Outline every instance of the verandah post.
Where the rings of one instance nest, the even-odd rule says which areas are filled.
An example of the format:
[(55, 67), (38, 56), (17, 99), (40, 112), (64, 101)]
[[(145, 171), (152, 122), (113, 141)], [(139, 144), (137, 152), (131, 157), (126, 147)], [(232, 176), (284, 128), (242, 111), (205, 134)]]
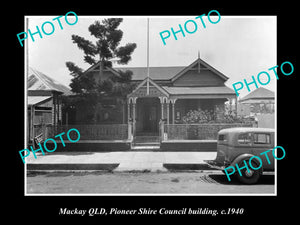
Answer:
[(161, 124), (160, 122), (161, 126), (161, 140), (165, 141), (163, 140), (165, 140), (164, 136), (165, 138), (164, 131), (164, 120), (161, 119)]
[(132, 140), (132, 136), (133, 138), (132, 133), (132, 124), (129, 120), (128, 125), (128, 140)]
[(171, 99), (172, 111), (172, 124), (175, 124), (175, 104), (177, 99)]

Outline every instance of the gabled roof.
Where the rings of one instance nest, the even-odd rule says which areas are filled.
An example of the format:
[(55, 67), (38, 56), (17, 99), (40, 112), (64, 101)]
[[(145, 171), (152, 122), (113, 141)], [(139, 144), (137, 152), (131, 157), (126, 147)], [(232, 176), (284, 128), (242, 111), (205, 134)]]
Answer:
[[(156, 67), (150, 67), (149, 69), (150, 77), (154, 80), (164, 80), (175, 81), (189, 70), (191, 69), (198, 64), (200, 64), (200, 70), (202, 69), (206, 69), (211, 71), (225, 81), (229, 79), (228, 77), (211, 66), (201, 59), (197, 58), (195, 61), (188, 66), (178, 66)], [(115, 74), (118, 74), (118, 70), (124, 71), (129, 70), (133, 72), (132, 76), (132, 80), (135, 81), (140, 81), (144, 80), (147, 76), (147, 67), (116, 67), (112, 68), (106, 67), (105, 70), (108, 70)], [(101, 62), (97, 62), (96, 64), (87, 69), (84, 73), (87, 73), (93, 71), (99, 70), (99, 63)]]
[[(100, 61), (98, 61), (98, 62), (90, 67), (85, 71), (83, 72), (86, 73), (93, 71), (99, 71), (99, 67)], [(106, 68), (105, 66), (104, 71), (109, 71), (116, 75), (119, 75), (117, 71), (116, 72), (113, 68), (107, 67)]]
[(155, 83), (151, 78), (147, 77), (127, 96), (131, 96), (134, 95), (135, 92), (141, 88), (144, 87), (148, 80), (149, 78), (149, 85), (154, 86), (156, 88), (162, 93), (166, 96), (169, 96), (169, 94), (166, 90)]
[(71, 94), (71, 92), (69, 88), (61, 84), (52, 78), (30, 67), (29, 66), (29, 70), (28, 79), (27, 77), (28, 90), (38, 90), (55, 91), (66, 94)]
[(186, 67), (178, 73), (172, 78), (172, 83), (184, 74), (189, 70), (193, 68), (194, 66), (198, 65), (201, 72), (201, 68), (207, 69), (213, 72), (217, 75), (222, 79), (225, 81), (229, 79), (229, 78), (222, 73), (217, 70), (211, 66), (201, 59), (199, 58), (198, 57), (195, 61), (188, 66)]
[(253, 99), (275, 99), (275, 95), (274, 92), (262, 87), (261, 87), (259, 88), (258, 88), (253, 91), (240, 100), (240, 102), (241, 102)]

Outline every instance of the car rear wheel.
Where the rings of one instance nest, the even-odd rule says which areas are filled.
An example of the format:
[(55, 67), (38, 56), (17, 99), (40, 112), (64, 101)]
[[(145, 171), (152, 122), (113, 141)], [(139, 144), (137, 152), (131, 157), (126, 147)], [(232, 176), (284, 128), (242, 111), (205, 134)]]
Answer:
[[(249, 170), (247, 170), (247, 168), (242, 169), (241, 172), (242, 176), (237, 172), (236, 171), (236, 176), (239, 181), (245, 184), (255, 184), (259, 179), (262, 173), (262, 172), (261, 168), (257, 170), (253, 170), (249, 165), (249, 160), (245, 160), (246, 164), (247, 163)], [(254, 168), (256, 168), (259, 166), (257, 162), (252, 161), (251, 163)], [(240, 168), (244, 166), (245, 166), (243, 160), (238, 164)]]

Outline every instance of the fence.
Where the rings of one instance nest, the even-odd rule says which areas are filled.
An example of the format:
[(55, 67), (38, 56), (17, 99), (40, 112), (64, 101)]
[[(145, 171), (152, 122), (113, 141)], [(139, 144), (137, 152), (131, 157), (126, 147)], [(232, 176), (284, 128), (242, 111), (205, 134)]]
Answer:
[[(68, 125), (52, 126), (48, 126), (45, 128), (44, 137), (46, 139), (50, 137), (54, 137), (54, 136), (63, 132), (67, 133), (69, 129), (73, 128), (77, 129), (80, 133), (80, 140), (127, 140), (128, 138), (128, 125), (126, 124), (106, 124), (104, 125)], [(70, 137), (76, 139), (78, 135), (74, 132), (70, 132)], [(71, 137), (72, 133), (74, 133), (75, 137)], [(66, 135), (61, 136), (66, 139), (67, 139)]]
[[(73, 128), (77, 129), (80, 133), (80, 140), (132, 140), (132, 124), (106, 124), (104, 125), (65, 125), (53, 126), (49, 125), (45, 126), (35, 126), (34, 132), (35, 136), (43, 134), (43, 139), (52, 138), (58, 134), (63, 132), (67, 133), (69, 129)], [(251, 123), (208, 123), (206, 124), (160, 124), (160, 134), (161, 140), (216, 140), (218, 131), (222, 129), (234, 127), (252, 127)], [(76, 139), (78, 135), (74, 132), (70, 132), (70, 138)], [(66, 135), (62, 135), (63, 138), (67, 139)], [(72, 137), (73, 133), (76, 136)]]
[(49, 134), (49, 129), (51, 129), (52, 124), (34, 124), (33, 127), (33, 131), (30, 131), (29, 129), (28, 134), (29, 136), (28, 137), (29, 139), (27, 140), (33, 140), (33, 138), (39, 136), (43, 139), (45, 140), (46, 139), (50, 137)]
[(168, 139), (169, 140), (216, 140), (217, 138), (217, 133), (222, 129), (234, 127), (252, 127), (252, 123), (231, 123), (233, 124), (227, 123), (213, 123), (209, 123), (205, 124), (165, 124), (164, 127), (164, 131), (165, 135), (161, 138), (164, 140)]

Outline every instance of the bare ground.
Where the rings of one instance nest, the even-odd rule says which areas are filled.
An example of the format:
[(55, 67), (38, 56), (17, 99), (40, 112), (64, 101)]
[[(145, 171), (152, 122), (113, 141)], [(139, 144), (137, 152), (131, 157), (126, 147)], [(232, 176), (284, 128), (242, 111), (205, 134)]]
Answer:
[(30, 194), (274, 194), (275, 190), (274, 181), (274, 175), (263, 175), (257, 184), (253, 185), (244, 185), (235, 180), (228, 182), (227, 177), (220, 172), (205, 172), (201, 171), (183, 172), (169, 172), (161, 173), (139, 172), (116, 173), (96, 171), (97, 172), (87, 172), (82, 172), (28, 172), (27, 177), (27, 193)]

